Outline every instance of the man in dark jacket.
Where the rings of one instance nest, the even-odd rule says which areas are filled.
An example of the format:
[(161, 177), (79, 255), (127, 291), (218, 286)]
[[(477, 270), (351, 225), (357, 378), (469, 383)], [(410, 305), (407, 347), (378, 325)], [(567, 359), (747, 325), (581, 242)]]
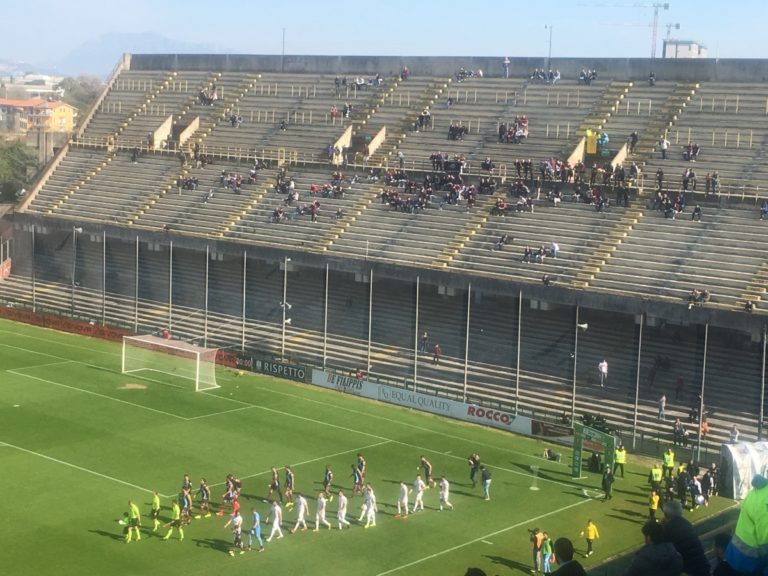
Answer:
[(690, 576), (710, 576), (710, 567), (704, 552), (702, 544), (690, 522), (682, 516), (682, 507), (679, 501), (671, 501), (664, 504), (663, 509), (665, 516), (662, 524), (664, 531), (664, 540), (672, 543), (683, 559), (684, 572)]
[(568, 538), (558, 538), (554, 544), (554, 549), (556, 558), (559, 568), (554, 572), (550, 576), (587, 576), (586, 572), (579, 562), (573, 559), (574, 551), (573, 543)]
[(652, 574), (656, 576), (679, 576), (683, 569), (683, 559), (672, 543), (664, 541), (664, 526), (654, 521), (647, 521), (641, 529), (645, 539), (645, 546), (638, 551), (625, 576), (644, 576)]

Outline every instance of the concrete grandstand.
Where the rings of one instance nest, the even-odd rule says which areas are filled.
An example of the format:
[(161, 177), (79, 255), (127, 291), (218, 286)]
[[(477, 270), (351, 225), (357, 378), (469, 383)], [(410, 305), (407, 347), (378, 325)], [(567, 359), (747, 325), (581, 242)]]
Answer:
[[(558, 61), (563, 78), (554, 84), (533, 82), (529, 76), (542, 62), (530, 59), (513, 60), (510, 78), (501, 78), (499, 59), (426, 59), (157, 55), (125, 55), (81, 127), (6, 221), (14, 265), (0, 295), (6, 305), (64, 314), (144, 333), (168, 328), (176, 335), (295, 362), (370, 376), (410, 388), (563, 423), (587, 415), (602, 415), (627, 445), (657, 454), (672, 440), (672, 419), (683, 418), (697, 444), (697, 412), (706, 409), (710, 430), (700, 447), (716, 452), (735, 423), (747, 440), (764, 436), (767, 263), (761, 209), (768, 180), (763, 159), (768, 143), (768, 63), (761, 61), (655, 62), (656, 86), (646, 83), (650, 60)], [(583, 183), (544, 171), (555, 159), (584, 167)], [(519, 143), (505, 141), (499, 128), (524, 115), (528, 133)], [(619, 180), (603, 174), (635, 164), (638, 176)], [(587, 131), (608, 134), (609, 143), (591, 151)], [(597, 382), (597, 364), (605, 357), (611, 368), (604, 389)], [(478, 185), (483, 177), (494, 183), (476, 195), (462, 196), (465, 186)], [(666, 212), (656, 199), (660, 193), (685, 202)], [(517, 177), (516, 160), (532, 160), (532, 175)], [(667, 394), (667, 422), (656, 419), (660, 394)], [(581, 68), (599, 71), (589, 84), (577, 81)], [(684, 146), (699, 144), (698, 157), (683, 159)], [(520, 201), (512, 190), (519, 180), (529, 189)], [(427, 175), (435, 189), (416, 200)], [(640, 136), (634, 151), (626, 144), (632, 131)], [(439, 152), (446, 157), (438, 170), (430, 157)], [(691, 167), (697, 172), (684, 186), (681, 175)], [(588, 182), (592, 165), (601, 167), (594, 183)], [(438, 363), (430, 352), (437, 343), (443, 352)], [(659, 152), (662, 139), (670, 144), (664, 160)], [(452, 127), (462, 127), (459, 138), (448, 138)], [(525, 259), (524, 248), (543, 252)], [(435, 184), (447, 172), (454, 180)], [(457, 74), (461, 68), (485, 73)], [(489, 156), (495, 168), (481, 166)]]

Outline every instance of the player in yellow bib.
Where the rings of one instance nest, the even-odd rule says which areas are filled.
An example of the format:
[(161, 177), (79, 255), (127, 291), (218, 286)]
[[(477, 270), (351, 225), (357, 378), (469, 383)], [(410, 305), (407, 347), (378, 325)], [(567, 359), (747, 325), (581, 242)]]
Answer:
[(166, 527), (170, 527), (163, 540), (168, 540), (172, 534), (174, 528), (177, 528), (179, 533), (179, 539), (184, 540), (184, 533), (181, 522), (181, 511), (178, 502), (175, 498), (172, 503), (171, 520), (163, 526)]
[(153, 532), (156, 532), (160, 524), (159, 517), (160, 512), (161, 508), (160, 497), (158, 492), (154, 492), (152, 500), (151, 509), (151, 517), (153, 520)]
[(125, 540), (126, 543), (130, 543), (135, 532), (137, 542), (141, 540), (140, 528), (141, 524), (139, 507), (129, 499), (128, 503), (129, 509), (128, 514), (129, 520)]

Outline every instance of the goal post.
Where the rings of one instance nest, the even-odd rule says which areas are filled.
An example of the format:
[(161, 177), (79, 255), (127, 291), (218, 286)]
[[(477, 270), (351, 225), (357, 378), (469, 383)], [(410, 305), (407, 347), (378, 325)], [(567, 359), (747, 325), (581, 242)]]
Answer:
[(123, 336), (122, 348), (121, 373), (126, 374), (150, 371), (195, 381), (195, 391), (203, 391), (219, 388), (216, 379), (216, 356), (219, 349), (202, 347), (182, 341), (167, 339), (150, 335), (140, 336)]

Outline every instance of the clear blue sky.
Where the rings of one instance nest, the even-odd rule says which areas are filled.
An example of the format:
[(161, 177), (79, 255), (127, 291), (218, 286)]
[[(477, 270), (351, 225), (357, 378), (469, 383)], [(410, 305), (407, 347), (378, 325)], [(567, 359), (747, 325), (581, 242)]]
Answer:
[[(282, 30), (286, 29), (286, 54), (528, 56), (546, 55), (549, 36), (544, 24), (553, 24), (552, 57), (584, 56), (650, 57), (653, 8), (641, 8), (634, 5), (652, 5), (654, 0), (642, 2), (527, 0), (386, 0), (379, 2), (360, 0), (184, 0), (37, 0), (27, 7), (17, 4), (3, 12), (0, 39), (0, 58), (38, 63), (53, 62), (86, 41), (111, 32), (155, 32), (173, 39), (215, 46), (219, 52), (273, 54), (281, 52)], [(768, 58), (768, 48), (764, 28), (765, 0), (670, 0), (670, 10), (660, 10), (657, 54), (661, 55), (661, 40), (666, 34), (665, 23), (681, 23), (681, 29), (672, 35), (680, 39), (695, 40), (707, 46), (711, 58)]]

